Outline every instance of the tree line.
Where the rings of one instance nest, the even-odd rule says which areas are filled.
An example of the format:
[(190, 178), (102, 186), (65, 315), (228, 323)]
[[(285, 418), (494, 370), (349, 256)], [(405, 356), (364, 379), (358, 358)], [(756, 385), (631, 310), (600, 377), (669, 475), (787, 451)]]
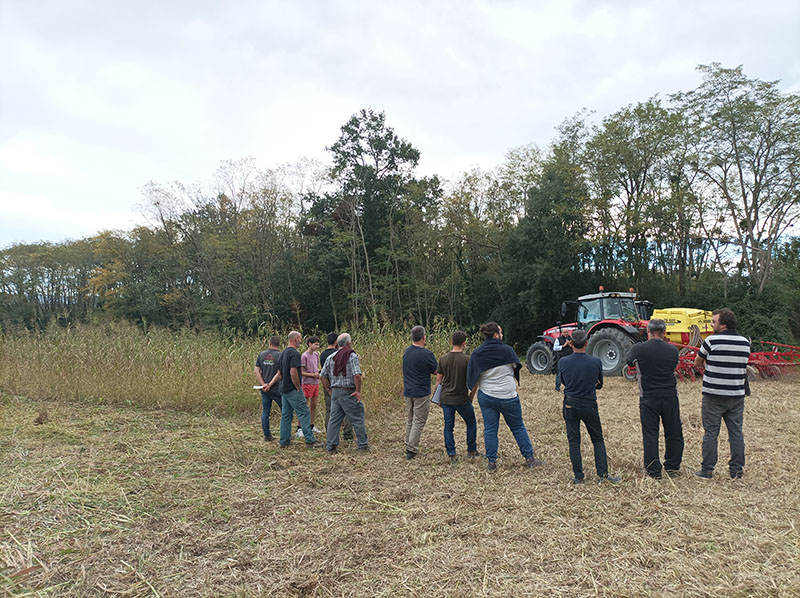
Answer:
[(211, 185), (149, 183), (141, 190), (150, 224), (127, 231), (105, 231), (78, 241), (14, 245), (0, 252), (0, 321), (3, 326), (39, 327), (109, 316), (174, 328), (221, 329), (249, 334), (287, 326), (328, 331), (349, 326), (452, 322), (468, 328), (490, 319), (499, 320), (520, 349), (557, 320), (561, 302), (604, 285), (607, 290), (634, 288), (657, 306), (734, 307), (747, 333), (784, 342), (800, 338), (800, 239), (796, 231), (800, 214), (800, 95), (781, 91), (777, 81), (762, 81), (717, 64), (698, 66), (704, 81), (695, 89), (628, 105), (597, 122), (586, 112), (565, 119), (547, 149), (531, 145), (510, 150), (499, 167), (489, 170), (475, 168), (450, 179), (416, 174), (421, 152), (393, 130), (382, 112), (366, 108), (351, 116), (329, 148), (330, 166), (308, 160), (272, 169), (259, 169), (252, 159), (222, 162)]

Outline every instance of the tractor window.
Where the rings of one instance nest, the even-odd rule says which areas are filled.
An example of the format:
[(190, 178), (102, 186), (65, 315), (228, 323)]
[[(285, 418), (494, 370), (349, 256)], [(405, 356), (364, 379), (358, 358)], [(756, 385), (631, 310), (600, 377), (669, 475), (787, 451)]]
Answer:
[(578, 312), (578, 321), (585, 324), (588, 323), (592, 323), (602, 320), (601, 303), (601, 299), (595, 299), (582, 302), (579, 307)]
[(617, 319), (632, 322), (639, 319), (635, 304), (630, 298), (615, 298), (613, 297), (604, 299), (604, 315), (605, 319)]

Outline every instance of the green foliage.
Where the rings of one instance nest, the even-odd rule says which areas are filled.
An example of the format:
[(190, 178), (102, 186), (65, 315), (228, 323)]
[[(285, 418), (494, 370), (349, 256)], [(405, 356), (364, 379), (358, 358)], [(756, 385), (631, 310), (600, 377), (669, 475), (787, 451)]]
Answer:
[(690, 306), (708, 309), (726, 304), (742, 312), (743, 332), (783, 340), (800, 339), (800, 262), (795, 234), (800, 215), (800, 96), (781, 92), (775, 83), (745, 77), (742, 68), (727, 69), (717, 64), (700, 67), (705, 80), (696, 90), (627, 105), (590, 128), (583, 113), (564, 121), (554, 142), (544, 151), (531, 144), (510, 150), (496, 170), (471, 169), (448, 180), (416, 174), (421, 152), (389, 126), (385, 113), (364, 108), (347, 120), (330, 147), (330, 169), (308, 160), (268, 170), (257, 169), (252, 158), (221, 163), (210, 186), (148, 183), (142, 190), (151, 225), (124, 232), (105, 231), (76, 243), (16, 245), (0, 252), (0, 327), (40, 330), (82, 322), (122, 319), (140, 326), (239, 335), (292, 327), (306, 332), (346, 328), (372, 330), (417, 324), (474, 328), (493, 318), (503, 323), (507, 339), (521, 351), (558, 318), (561, 302), (603, 286), (610, 290), (632, 287), (659, 307)]

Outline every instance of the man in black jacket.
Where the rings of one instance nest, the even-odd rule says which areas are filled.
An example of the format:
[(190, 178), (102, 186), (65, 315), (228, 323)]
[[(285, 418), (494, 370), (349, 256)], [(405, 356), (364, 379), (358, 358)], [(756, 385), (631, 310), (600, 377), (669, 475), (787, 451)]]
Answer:
[(573, 484), (582, 484), (584, 480), (581, 451), (580, 423), (583, 422), (590, 436), (593, 446), (596, 471), (600, 482), (619, 482), (622, 478), (617, 475), (609, 475), (606, 450), (597, 403), (596, 390), (602, 388), (603, 384), (602, 364), (600, 360), (586, 353), (587, 333), (583, 330), (576, 330), (572, 335), (573, 354), (559, 360), (558, 368), (560, 380), (564, 385), (563, 417), (565, 421), (569, 448), (569, 453), (574, 475)]
[(644, 464), (647, 475), (653, 478), (660, 479), (662, 475), (662, 464), (659, 458), (659, 420), (663, 424), (665, 441), (664, 469), (670, 477), (678, 475), (683, 455), (684, 443), (675, 375), (675, 370), (679, 361), (679, 354), (677, 348), (665, 340), (666, 323), (660, 319), (650, 319), (648, 326), (648, 341), (634, 345), (629, 352), (627, 360), (628, 365), (636, 365), (640, 394), (640, 416), (643, 440)]

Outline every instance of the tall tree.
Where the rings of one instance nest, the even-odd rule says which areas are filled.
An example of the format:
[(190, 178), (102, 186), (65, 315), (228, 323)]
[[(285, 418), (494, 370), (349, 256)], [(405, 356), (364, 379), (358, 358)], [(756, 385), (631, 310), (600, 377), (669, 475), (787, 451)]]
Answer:
[(718, 63), (698, 67), (704, 78), (703, 83), (693, 91), (672, 95), (677, 106), (687, 117), (690, 130), (694, 132), (694, 156), (689, 165), (694, 194), (712, 206), (710, 210), (723, 216), (719, 229), (734, 241), (738, 255), (740, 272), (747, 274), (754, 287), (763, 292), (770, 277), (776, 246), (800, 217), (800, 94), (781, 93), (777, 81), (767, 82), (746, 77), (741, 66), (732, 69), (724, 68)]

